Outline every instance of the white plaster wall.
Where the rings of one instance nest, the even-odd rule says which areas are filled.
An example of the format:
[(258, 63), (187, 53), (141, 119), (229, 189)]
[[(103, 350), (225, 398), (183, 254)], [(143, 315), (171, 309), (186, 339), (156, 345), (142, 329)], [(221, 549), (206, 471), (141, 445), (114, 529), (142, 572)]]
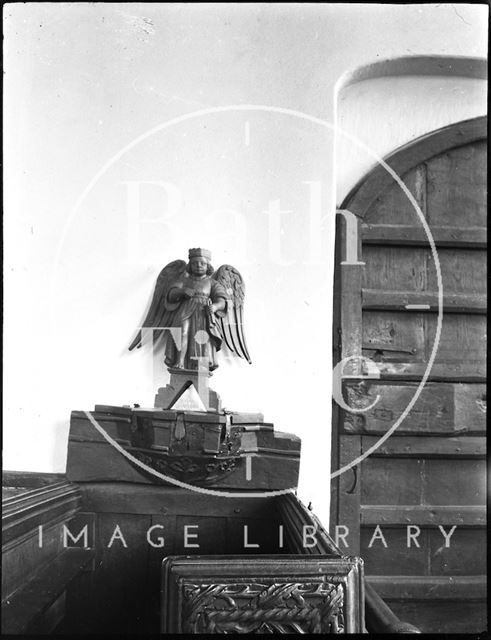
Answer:
[[(65, 468), (69, 413), (73, 409), (91, 409), (95, 403), (151, 403), (154, 391), (146, 352), (130, 355), (124, 349), (140, 320), (158, 272), (167, 261), (184, 255), (189, 246), (204, 245), (213, 250), (215, 265), (228, 261), (240, 268), (248, 284), (248, 334), (254, 366), (222, 367), (213, 379), (227, 406), (236, 409), (260, 408), (279, 430), (296, 432), (303, 440), (300, 495), (327, 524), (329, 508), (331, 297), (332, 262), (309, 266), (304, 257), (309, 210), (305, 181), (322, 182), (325, 212), (331, 213), (322, 238), (324, 255), (332, 257), (334, 196), (331, 135), (299, 121), (251, 117), (253, 145), (244, 148), (244, 121), (233, 116), (196, 122), (165, 136), (153, 136), (124, 156), (80, 198), (101, 167), (126, 145), (151, 128), (196, 109), (242, 103), (273, 105), (303, 112), (333, 122), (336, 81), (347, 72), (374, 61), (408, 55), (486, 56), (487, 7), (466, 5), (174, 4), (34, 3), (6, 5), (5, 18), (5, 249), (4, 468), (61, 472)], [(134, 179), (173, 181), (186, 195), (171, 229), (166, 224), (145, 225), (142, 250), (134, 261), (128, 259), (127, 207), (121, 182)], [(218, 209), (238, 210), (247, 224), (248, 245), (231, 242), (239, 234), (232, 223), (225, 240), (212, 233), (209, 218)], [(281, 260), (272, 259), (264, 211), (269, 201), (280, 198), (285, 210), (279, 226)], [(415, 119), (412, 109), (398, 125), (398, 142), (436, 124), (428, 109)], [(365, 159), (338, 164), (339, 195), (365, 170)], [(159, 191), (150, 190), (143, 205), (147, 216), (161, 216), (166, 206)], [(341, 113), (345, 125), (359, 132), (350, 98), (364, 87), (349, 88)], [(451, 87), (443, 91), (441, 108), (447, 110)], [(390, 140), (382, 135), (380, 153), (389, 149)], [(371, 113), (370, 130), (375, 131), (378, 113)]]
[[(340, 89), (337, 106), (337, 123), (340, 129), (365, 144), (382, 158), (394, 150), (427, 133), (455, 122), (483, 115), (487, 113), (487, 83), (482, 79), (442, 76), (388, 76), (361, 81)], [(349, 191), (375, 165), (375, 159), (345, 136), (341, 134), (337, 135), (336, 155), (336, 199), (339, 205)]]

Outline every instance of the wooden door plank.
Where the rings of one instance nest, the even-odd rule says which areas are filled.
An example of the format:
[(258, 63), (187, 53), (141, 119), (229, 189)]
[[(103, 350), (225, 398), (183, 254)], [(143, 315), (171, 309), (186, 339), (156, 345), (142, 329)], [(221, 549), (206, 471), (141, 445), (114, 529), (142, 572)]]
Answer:
[[(443, 530), (437, 525), (426, 525), (415, 523), (420, 529), (408, 529), (408, 525), (382, 525), (378, 530), (374, 524), (362, 526), (361, 533), (361, 552), (365, 565), (365, 570), (368, 575), (459, 576), (482, 575), (483, 569), (483, 554), (476, 554), (476, 549), (486, 549), (486, 527), (442, 526)], [(418, 534), (416, 540), (420, 546), (410, 537), (414, 532)], [(448, 537), (447, 545), (444, 534)]]
[(383, 599), (418, 600), (430, 599), (441, 600), (449, 599), (458, 601), (462, 600), (479, 599), (484, 600), (486, 596), (486, 576), (464, 576), (460, 577), (446, 576), (431, 576), (426, 577), (412, 576), (371, 576), (367, 575), (366, 579)]
[(432, 223), (439, 224), (443, 223), (453, 225), (461, 223), (463, 211), (465, 214), (465, 221), (470, 226), (485, 226), (487, 217), (486, 191), (487, 185), (486, 150), (486, 141), (480, 141), (475, 143), (457, 147), (438, 155), (426, 163), (427, 169), (427, 186), (428, 218)]
[(361, 503), (365, 505), (408, 505), (428, 507), (428, 505), (460, 507), (481, 506), (485, 504), (486, 459), (464, 458), (450, 461), (444, 458), (370, 457), (363, 462), (362, 475)]
[(427, 277), (426, 260), (429, 253), (429, 248), (367, 246), (363, 243), (363, 259), (365, 266), (363, 277), (363, 288), (386, 291), (423, 291), (427, 289)]
[[(340, 361), (342, 357), (342, 336), (341, 313), (341, 275), (342, 247), (346, 247), (346, 236), (343, 222), (341, 216), (336, 216), (335, 257), (335, 263), (333, 289), (333, 307), (332, 360), (333, 369)], [(331, 473), (339, 468), (339, 455), (340, 443), (339, 439), (341, 415), (339, 405), (332, 399), (332, 409), (331, 454)], [(339, 522), (338, 518), (339, 502), (339, 476), (330, 481), (330, 516), (329, 521), (331, 526), (335, 526)]]
[[(451, 437), (443, 437), (431, 436), (423, 437), (419, 435), (392, 437), (387, 440), (372, 453), (370, 457), (404, 457), (459, 458), (486, 458), (486, 438), (473, 436)], [(366, 451), (380, 441), (379, 436), (362, 436), (362, 451)]]
[[(486, 563), (487, 531), (485, 525), (477, 527), (466, 527), (458, 526), (451, 535), (448, 546), (444, 545), (442, 533), (437, 527), (428, 529), (429, 559), (430, 563), (429, 571), (431, 575), (459, 576), (482, 575)], [(451, 531), (450, 527), (445, 527), (447, 534)]]
[[(408, 224), (369, 223), (363, 222), (362, 227), (363, 244), (387, 246), (391, 245), (404, 246), (420, 246), (429, 247), (428, 237), (422, 225)], [(437, 248), (443, 247), (484, 249), (487, 245), (486, 227), (479, 226), (475, 227), (447, 226), (430, 225), (431, 234)]]
[[(423, 634), (449, 634), (449, 637), (460, 638), (471, 637), (477, 637), (486, 629), (488, 624), (487, 608), (485, 600), (461, 600), (457, 602), (450, 600), (438, 600), (400, 601), (387, 599), (387, 603), (398, 617), (417, 626)], [(440, 635), (435, 637), (445, 637)]]
[[(397, 184), (390, 175), (390, 180), (385, 191), (379, 191), (379, 194), (365, 210), (364, 206), (360, 211), (358, 203), (349, 203), (347, 208), (362, 217), (365, 224), (409, 224), (417, 226), (421, 224), (419, 217), (412, 203), (398, 183)], [(402, 174), (402, 180), (417, 202), (424, 214), (425, 210), (424, 194), (426, 183), (426, 169), (424, 165), (419, 165), (408, 170)]]
[(361, 478), (361, 505), (412, 505), (416, 507), (421, 504), (423, 493), (423, 474), (424, 460), (417, 458), (376, 458), (368, 457), (363, 464)]
[[(435, 314), (414, 312), (410, 314), (396, 311), (363, 311), (363, 352), (381, 367), (381, 371), (388, 373), (415, 372), (406, 369), (406, 365), (425, 364), (429, 361), (436, 337), (437, 318)], [(444, 314), (441, 332), (435, 359), (435, 365), (447, 365), (465, 367), (469, 370), (481, 373), (485, 368), (486, 346), (486, 317), (481, 315), (459, 314)], [(404, 368), (393, 365), (405, 364)]]
[[(346, 539), (349, 546), (349, 555), (358, 555), (360, 546), (360, 469), (357, 465), (343, 473), (339, 478), (339, 493), (340, 497), (339, 516), (339, 525), (346, 527), (349, 534)], [(340, 468), (350, 463), (360, 455), (361, 451), (361, 437), (357, 435), (342, 435), (340, 438)]]
[[(405, 311), (412, 314), (423, 307), (429, 312), (438, 312), (439, 297), (437, 292), (425, 291), (398, 291), (367, 289), (362, 289), (362, 301), (363, 309), (370, 310), (386, 310)], [(443, 312), (448, 313), (461, 313), (486, 314), (487, 303), (485, 297), (481, 294), (471, 293), (465, 294), (461, 293), (457, 294), (445, 293), (443, 297)]]
[(82, 502), (84, 510), (89, 511), (113, 513), (142, 514), (206, 515), (212, 511), (215, 516), (232, 516), (236, 514), (249, 518), (269, 518), (275, 511), (275, 498), (236, 498), (232, 499), (219, 496), (207, 496), (206, 501), (203, 500), (203, 495), (195, 491), (159, 485), (125, 484), (109, 482), (105, 483), (81, 484), (80, 489), (83, 496)]
[(415, 363), (425, 362), (425, 345), (424, 316), (421, 312), (408, 314), (403, 312), (389, 311), (363, 311), (363, 352), (373, 352), (371, 359), (378, 363), (396, 362)]
[[(435, 360), (436, 364), (456, 363), (468, 366), (475, 365), (476, 370), (482, 370), (486, 362), (486, 332), (487, 326), (486, 317), (480, 315), (444, 314), (440, 339)], [(434, 314), (425, 314), (427, 359), (433, 347), (436, 335), (437, 319)]]
[[(442, 280), (443, 295), (451, 293), (469, 294), (480, 293), (486, 300), (487, 286), (487, 252), (482, 250), (468, 249), (455, 249), (439, 248), (438, 255)], [(428, 249), (426, 260), (427, 276), (427, 290), (432, 291), (438, 291), (437, 273), (433, 256)], [(482, 229), (485, 236), (487, 229)]]
[(464, 505), (452, 506), (430, 505), (426, 506), (414, 505), (375, 505), (363, 504), (361, 508), (361, 522), (363, 526), (370, 525), (391, 526), (398, 525), (406, 527), (408, 525), (416, 525), (420, 527), (431, 526), (486, 526), (486, 510), (484, 506), (468, 506)]
[(423, 502), (429, 504), (441, 505), (441, 504), (470, 506), (480, 506), (486, 504), (486, 460), (466, 458), (450, 462), (442, 458), (425, 460), (425, 474)]
[[(444, 435), (455, 436), (459, 434), (486, 434), (486, 386), (482, 384), (473, 384), (434, 382), (428, 382), (423, 388), (416, 402), (393, 435), (413, 434), (419, 436)], [(352, 380), (346, 383), (345, 397), (349, 405), (357, 409), (372, 406), (366, 412), (356, 414), (343, 412), (342, 430), (347, 433), (374, 434), (385, 434), (403, 414), (418, 389), (418, 382), (394, 382), (375, 380), (364, 380), (358, 381)]]
[[(428, 380), (435, 382), (441, 381), (446, 382), (481, 383), (486, 382), (486, 364), (482, 362), (472, 363), (449, 362), (445, 363), (436, 363), (431, 367)], [(420, 381), (427, 369), (427, 363), (421, 362), (375, 362), (380, 375), (380, 380), (393, 381)], [(363, 354), (372, 359), (374, 349), (370, 350), (366, 349)]]
[(415, 576), (428, 575), (429, 566), (427, 550), (428, 546), (428, 529), (422, 528), (418, 537), (419, 547), (414, 544), (408, 547), (408, 536), (406, 526), (397, 526), (379, 525), (378, 530), (376, 525), (362, 525), (361, 530), (361, 554), (364, 560), (366, 575), (410, 575)]

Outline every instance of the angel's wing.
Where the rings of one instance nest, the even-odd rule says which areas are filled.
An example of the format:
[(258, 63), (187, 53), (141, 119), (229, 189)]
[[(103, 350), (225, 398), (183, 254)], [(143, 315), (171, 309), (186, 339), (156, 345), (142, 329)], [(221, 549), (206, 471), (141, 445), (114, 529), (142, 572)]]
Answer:
[(212, 277), (224, 288), (229, 299), (227, 314), (221, 318), (217, 318), (220, 333), (228, 348), (235, 354), (251, 363), (245, 339), (243, 325), (243, 307), (245, 292), (245, 287), (243, 279), (237, 269), (230, 265), (223, 265), (215, 271)]
[[(175, 260), (164, 267), (158, 276), (150, 308), (144, 321), (141, 327), (166, 327), (169, 320), (169, 315), (171, 315), (165, 305), (166, 296), (172, 285), (182, 277), (185, 272), (186, 266), (186, 262), (182, 260)], [(136, 347), (140, 349), (142, 338), (141, 331), (138, 331), (137, 335), (129, 347), (130, 351)]]

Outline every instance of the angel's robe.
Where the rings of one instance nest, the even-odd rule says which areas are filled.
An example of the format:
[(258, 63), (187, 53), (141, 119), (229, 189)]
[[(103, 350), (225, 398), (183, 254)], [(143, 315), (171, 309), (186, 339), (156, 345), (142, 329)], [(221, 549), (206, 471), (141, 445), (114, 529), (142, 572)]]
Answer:
[[(185, 368), (195, 370), (204, 365), (213, 370), (217, 368), (216, 353), (221, 347), (222, 340), (218, 330), (211, 321), (206, 309), (210, 303), (216, 303), (222, 298), (225, 302), (225, 309), (217, 310), (214, 315), (221, 317), (227, 314), (228, 296), (224, 287), (214, 279), (208, 276), (201, 278), (186, 273), (183, 278), (174, 284), (167, 294), (164, 304), (171, 317), (170, 327), (183, 327), (187, 320), (188, 326), (188, 341), (185, 360)], [(174, 341), (168, 334), (165, 338), (165, 364), (171, 368), (178, 364), (179, 354)], [(175, 288), (181, 289), (185, 288), (193, 290), (192, 297), (174, 302), (169, 301), (169, 296)]]

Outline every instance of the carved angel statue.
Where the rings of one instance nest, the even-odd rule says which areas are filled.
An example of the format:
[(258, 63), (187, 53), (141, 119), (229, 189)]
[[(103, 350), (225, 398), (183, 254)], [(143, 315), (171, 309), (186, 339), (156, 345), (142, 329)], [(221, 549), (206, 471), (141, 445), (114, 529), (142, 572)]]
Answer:
[[(190, 370), (206, 369), (212, 371), (217, 368), (216, 354), (221, 348), (223, 340), (232, 353), (251, 362), (245, 340), (243, 328), (243, 307), (245, 288), (241, 274), (231, 265), (222, 265), (216, 272), (211, 265), (211, 253), (206, 249), (194, 248), (189, 250), (189, 263), (179, 259), (170, 263), (159, 273), (150, 309), (141, 327), (153, 327), (155, 344), (163, 342), (167, 368)], [(141, 347), (142, 335), (140, 330), (128, 350)]]

